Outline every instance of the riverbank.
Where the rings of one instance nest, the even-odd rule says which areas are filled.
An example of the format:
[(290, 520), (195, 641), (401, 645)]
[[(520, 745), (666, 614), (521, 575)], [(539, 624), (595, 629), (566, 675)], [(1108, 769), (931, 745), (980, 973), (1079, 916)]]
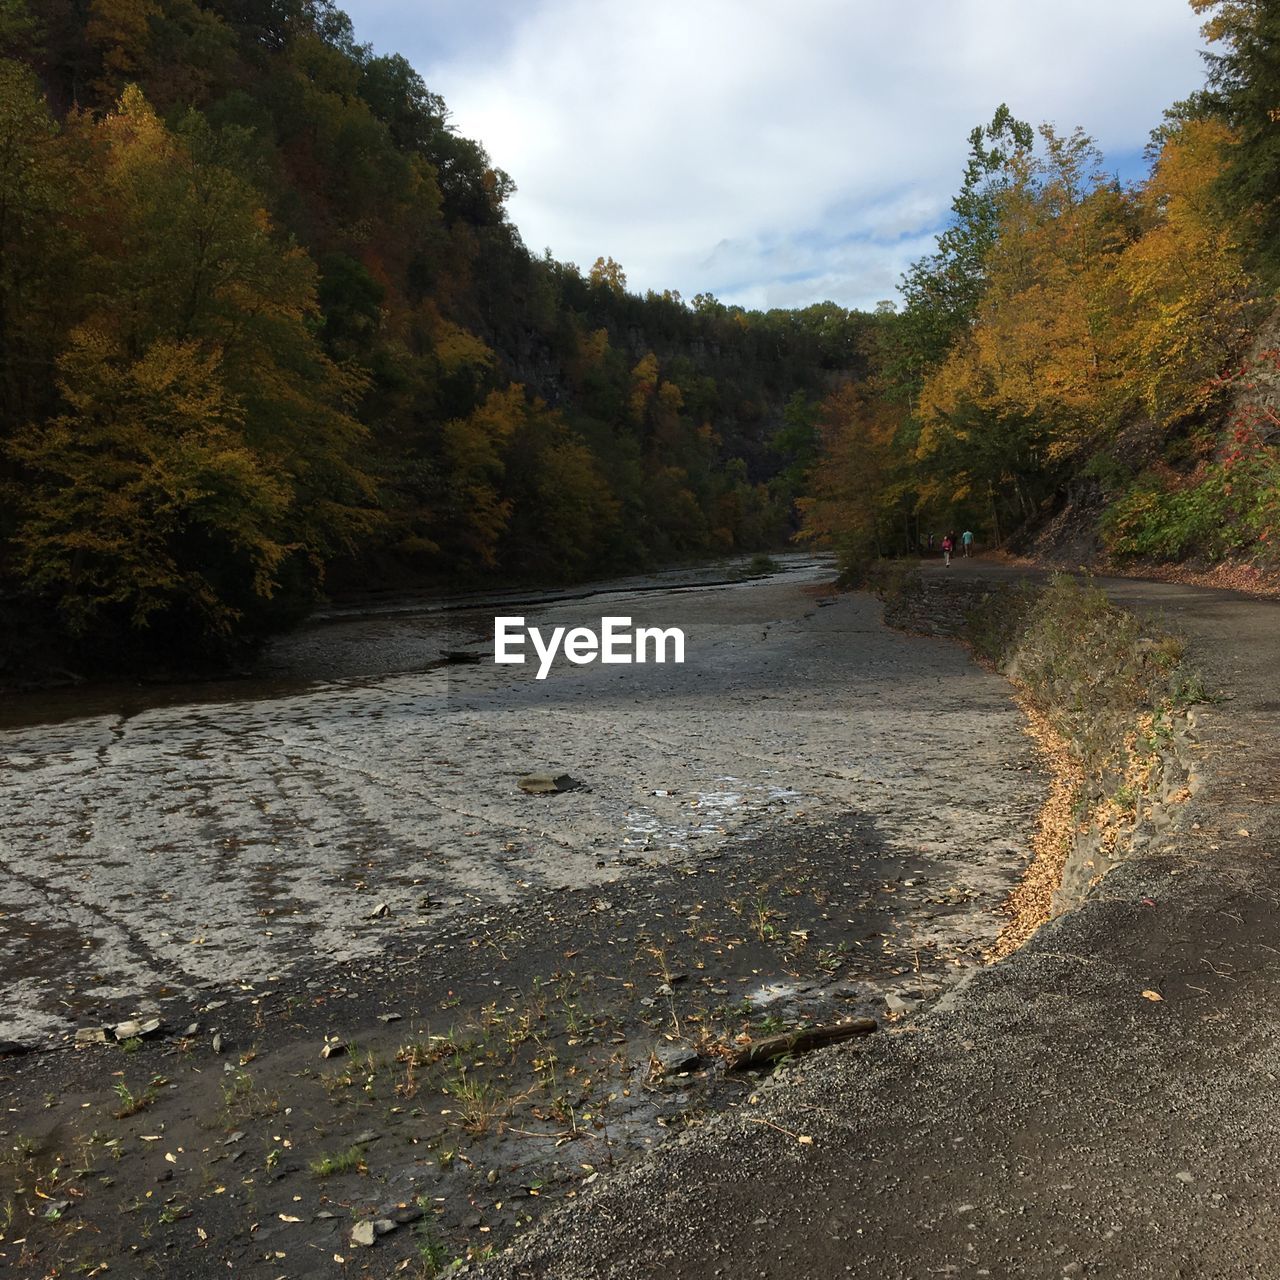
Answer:
[[(1178, 824), (1155, 830), (1077, 908), (1046, 923), (1015, 955), (975, 973), (912, 1025), (852, 1049), (833, 1048), (799, 1062), (749, 1109), (722, 1117), (612, 1179), (575, 1210), (549, 1222), (485, 1274), (516, 1277), (705, 1277), (718, 1275), (916, 1277), (921, 1275), (1247, 1277), (1273, 1274), (1279, 1265), (1271, 1188), (1280, 1169), (1280, 1129), (1271, 1100), (1277, 1063), (1277, 890), (1273, 858), (1280, 841), (1280, 810), (1274, 789), (1280, 746), (1276, 720), (1277, 606), (1205, 589), (1125, 580), (1102, 584), (1124, 606), (1178, 625), (1220, 700), (1196, 711), (1197, 786), (1178, 808)], [(954, 566), (976, 582), (1009, 581), (1017, 575), (996, 565)]]
[[(826, 566), (814, 565), (757, 582), (552, 602), (529, 613), (568, 626), (623, 609), (640, 623), (685, 626), (690, 660), (683, 667), (563, 668), (546, 681), (484, 662), (404, 669), (411, 656), (443, 647), (437, 620), (416, 616), (358, 620), (324, 631), (322, 660), (357, 654), (400, 667), (222, 701), (151, 706), (5, 731), (10, 774), (4, 802), (6, 1034), (35, 1050), (1, 1065), (14, 1218), (0, 1249), (22, 1275), (78, 1266), (161, 1267), (165, 1275), (390, 1273), (401, 1261), (480, 1252), (716, 1111), (750, 1106), (759, 1082), (723, 1070), (745, 1039), (868, 1014), (895, 1028), (979, 966), (1002, 924), (996, 909), (1019, 878), (1045, 780), (1006, 685), (949, 643), (887, 632), (871, 599), (832, 593)], [(74, 1034), (158, 1017), (157, 1033), (74, 1048)], [(526, 795), (516, 782), (530, 771), (567, 772), (580, 786), (558, 795)], [(481, 613), (451, 617), (448, 647), (483, 649)], [(350, 1240), (354, 1225), (378, 1220), (394, 1227), (367, 1252)]]

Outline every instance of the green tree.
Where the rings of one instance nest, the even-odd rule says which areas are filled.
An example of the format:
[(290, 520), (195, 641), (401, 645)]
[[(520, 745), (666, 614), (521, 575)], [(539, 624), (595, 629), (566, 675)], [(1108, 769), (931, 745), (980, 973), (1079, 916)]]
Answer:
[(1270, 0), (1191, 0), (1192, 9), (1207, 16), (1203, 34), (1222, 49), (1205, 55), (1208, 66), (1207, 104), (1220, 114), (1236, 135), (1237, 142), (1222, 177), (1220, 189), (1229, 210), (1239, 217), (1255, 262), (1273, 284), (1280, 276), (1280, 132), (1277, 128), (1277, 114), (1280, 110), (1280, 9)]
[(941, 361), (974, 314), (986, 284), (985, 262), (998, 237), (1000, 197), (1013, 180), (1011, 166), (1015, 157), (1032, 149), (1035, 138), (1031, 126), (1015, 118), (1006, 105), (1000, 104), (988, 125), (974, 127), (969, 136), (969, 153), (960, 190), (951, 203), (951, 223), (937, 238), (937, 250), (910, 267), (901, 285), (905, 306), (900, 325), (895, 328), (896, 346), (890, 377), (913, 397), (929, 370)]
[(50, 407), (54, 361), (68, 323), (68, 313), (80, 283), (76, 266), (77, 242), (64, 217), (73, 199), (72, 177), (65, 146), (33, 74), (19, 63), (0, 59), (0, 438), (11, 434), (18, 425)]

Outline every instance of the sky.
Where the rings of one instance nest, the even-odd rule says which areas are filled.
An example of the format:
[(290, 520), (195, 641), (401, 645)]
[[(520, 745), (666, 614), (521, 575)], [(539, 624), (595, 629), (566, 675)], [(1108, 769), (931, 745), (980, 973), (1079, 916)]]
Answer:
[(358, 38), (379, 53), (401, 52), (447, 102), (457, 131), (481, 142), (518, 186), (508, 211), (529, 248), (588, 268), (601, 255), (621, 262), (632, 291), (676, 289), (687, 299), (702, 291), (747, 307), (796, 307), (823, 300), (865, 309), (892, 297), (904, 268), (930, 249), (961, 179), (969, 131), (1004, 101), (1023, 120), (1084, 127), (1100, 144), (1110, 169), (1126, 179), (1141, 176), (1143, 149), (1164, 108), (1203, 82), (1199, 20), (1182, 0), (779, 0), (343, 0)]

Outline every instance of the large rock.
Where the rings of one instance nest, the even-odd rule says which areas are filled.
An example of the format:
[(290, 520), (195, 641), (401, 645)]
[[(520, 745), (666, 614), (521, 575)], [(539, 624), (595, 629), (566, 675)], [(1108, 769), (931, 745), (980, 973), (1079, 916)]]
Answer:
[(687, 1045), (673, 1044), (662, 1044), (653, 1049), (653, 1056), (664, 1075), (674, 1074), (691, 1069), (698, 1063), (700, 1056), (697, 1051)]

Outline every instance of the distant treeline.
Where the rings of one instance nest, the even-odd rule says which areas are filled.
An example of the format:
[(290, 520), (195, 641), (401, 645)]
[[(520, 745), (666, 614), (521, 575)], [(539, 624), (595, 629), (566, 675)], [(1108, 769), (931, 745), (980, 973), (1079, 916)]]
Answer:
[(1276, 104), (1280, 102), (1280, 5), (1193, 0), (1212, 45), (1205, 90), (1170, 108), (1150, 139), (1150, 176), (1131, 187), (1110, 176), (1089, 137), (1019, 122), (1006, 107), (970, 136), (970, 158), (949, 226), (903, 282), (904, 309), (878, 319), (872, 375), (828, 398), (821, 412), (822, 464), (814, 470), (807, 528), (836, 542), (849, 566), (919, 544), (932, 531), (971, 526), (988, 544), (1072, 513), (1104, 553), (1118, 559), (1251, 558), (1274, 564), (1273, 542), (1280, 529), (1280, 337), (1273, 320), (1280, 269), (1280, 151)]
[(798, 311), (748, 312), (707, 297), (628, 293), (622, 267), (605, 256), (587, 271), (528, 252), (503, 210), (514, 185), (477, 144), (451, 129), (445, 104), (400, 56), (377, 56), (356, 40), (347, 16), (321, 0), (0, 0), (0, 586), (8, 648), (51, 644), (87, 663), (220, 654), (300, 616), (323, 590), (361, 585), (471, 585), (480, 580), (560, 580), (686, 558), (779, 546), (796, 530), (795, 501), (813, 457), (818, 401), (865, 370), (875, 320), (828, 303)]

